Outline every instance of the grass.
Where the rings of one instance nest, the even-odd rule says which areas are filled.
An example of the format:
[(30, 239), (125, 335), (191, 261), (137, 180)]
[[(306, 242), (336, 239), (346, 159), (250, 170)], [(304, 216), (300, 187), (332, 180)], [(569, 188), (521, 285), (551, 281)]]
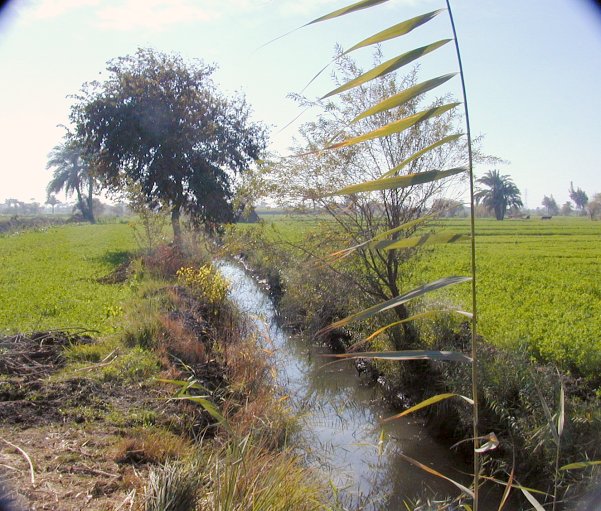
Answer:
[[(507, 349), (514, 349), (525, 345), (534, 356), (578, 374), (595, 375), (601, 362), (601, 281), (596, 277), (601, 259), (601, 223), (582, 218), (561, 218), (548, 221), (511, 221), (478, 220), (477, 225), (477, 252), (479, 323), (480, 332), (491, 344)], [(468, 275), (468, 240), (452, 245), (442, 246), (430, 251), (420, 260), (415, 269), (414, 282), (425, 281), (451, 274)], [(469, 290), (467, 286), (457, 286), (446, 293), (446, 298), (462, 308), (470, 307)], [(449, 220), (441, 223), (442, 228), (464, 233), (469, 228), (466, 220)]]
[(51, 228), (39, 231), (26, 231), (12, 235), (0, 236), (0, 334), (41, 330), (80, 328), (105, 334), (115, 330), (113, 318), (122, 314), (121, 304), (132, 295), (128, 284), (101, 284), (96, 280), (107, 275), (136, 248), (130, 228), (125, 224), (107, 224), (102, 225), (72, 225)]

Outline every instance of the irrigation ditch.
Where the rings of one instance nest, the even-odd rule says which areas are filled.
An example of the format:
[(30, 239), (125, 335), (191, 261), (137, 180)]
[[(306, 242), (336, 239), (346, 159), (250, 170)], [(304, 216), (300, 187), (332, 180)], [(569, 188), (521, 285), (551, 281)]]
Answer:
[(399, 453), (403, 453), (440, 472), (469, 485), (469, 463), (459, 454), (450, 450), (448, 444), (437, 439), (429, 431), (422, 417), (406, 418), (381, 425), (381, 419), (393, 413), (380, 385), (374, 385), (374, 379), (359, 371), (351, 361), (333, 363), (322, 355), (328, 352), (327, 348), (316, 346), (293, 331), (288, 331), (281, 326), (276, 308), (266, 289), (239, 263), (222, 260), (219, 264), (220, 272), (231, 282), (230, 297), (242, 311), (251, 317), (262, 334), (264, 349), (272, 351), (276, 368), (275, 381), (283, 399), (289, 400), (293, 411), (301, 417), (298, 437), (293, 440), (310, 466), (317, 467), (335, 488), (334, 493), (345, 503), (357, 508), (369, 510), (389, 510), (402, 508), (403, 503), (426, 498), (434, 499), (457, 494), (457, 489), (450, 483), (416, 468), (402, 459)]

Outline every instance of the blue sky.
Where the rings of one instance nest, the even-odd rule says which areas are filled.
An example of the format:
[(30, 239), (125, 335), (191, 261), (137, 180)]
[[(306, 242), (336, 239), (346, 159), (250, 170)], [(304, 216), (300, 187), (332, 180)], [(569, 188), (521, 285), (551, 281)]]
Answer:
[[(83, 82), (103, 78), (106, 60), (135, 52), (137, 47), (150, 47), (219, 64), (215, 79), (225, 92), (244, 91), (255, 112), (255, 118), (275, 127), (272, 148), (284, 152), (294, 134), (295, 124), (281, 133), (276, 132), (299, 113), (297, 106), (285, 96), (300, 89), (331, 57), (336, 41), (345, 47), (400, 20), (444, 6), (441, 0), (392, 0), (367, 12), (297, 31), (263, 48), (262, 44), (350, 1), (326, 0), (14, 0), (0, 13), (0, 63), (2, 71), (0, 103), (0, 201), (10, 197), (43, 201), (50, 174), (45, 168), (48, 151), (59, 142), (63, 132), (57, 125), (67, 122), (69, 95), (77, 92)], [(528, 207), (538, 207), (544, 195), (552, 194), (560, 204), (567, 200), (570, 181), (591, 195), (601, 191), (601, 93), (601, 15), (591, 0), (454, 0), (453, 5), (462, 48), (474, 134), (484, 134), (483, 151), (510, 162), (497, 168), (503, 173), (510, 174), (527, 199)], [(443, 15), (399, 41), (391, 41), (382, 48), (386, 56), (450, 35), (448, 20)], [(421, 62), (422, 79), (457, 70), (449, 44)], [(327, 72), (304, 93), (314, 98), (332, 88)], [(368, 49), (357, 57), (367, 64), (371, 57)], [(452, 80), (450, 90), (458, 95), (458, 79)], [(477, 168), (479, 175), (492, 167)]]

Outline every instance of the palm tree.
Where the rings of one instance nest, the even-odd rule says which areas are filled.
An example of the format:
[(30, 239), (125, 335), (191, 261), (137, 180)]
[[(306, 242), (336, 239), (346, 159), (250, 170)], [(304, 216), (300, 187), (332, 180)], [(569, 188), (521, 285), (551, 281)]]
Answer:
[[(47, 187), (47, 194), (59, 193), (63, 188), (67, 196), (75, 192), (77, 199), (77, 206), (86, 220), (95, 223), (93, 211), (93, 193), (96, 186), (96, 181), (89, 171), (89, 167), (82, 155), (82, 148), (77, 141), (67, 136), (64, 142), (54, 147), (50, 153), (47, 165), (48, 169), (54, 168), (53, 176)], [(87, 193), (83, 190), (87, 187)]]
[(494, 210), (495, 216), (497, 220), (503, 220), (508, 207), (523, 207), (519, 190), (508, 175), (500, 175), (499, 170), (488, 171), (483, 177), (477, 179), (477, 182), (487, 188), (480, 188), (474, 195), (476, 202), (483, 205), (490, 210)]

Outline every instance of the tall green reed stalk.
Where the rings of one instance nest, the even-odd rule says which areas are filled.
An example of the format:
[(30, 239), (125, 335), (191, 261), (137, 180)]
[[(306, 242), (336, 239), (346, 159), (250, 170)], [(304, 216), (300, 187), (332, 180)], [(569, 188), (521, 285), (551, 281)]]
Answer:
[[(351, 315), (327, 327), (324, 332), (367, 318), (402, 305), (429, 292), (451, 285), (471, 280), (472, 312), (451, 311), (471, 317), (471, 357), (462, 353), (427, 350), (352, 353), (337, 356), (343, 358), (366, 358), (405, 361), (424, 359), (471, 363), (472, 394), (471, 398), (454, 394), (441, 394), (428, 399), (399, 415), (400, 416), (452, 397), (461, 397), (472, 405), (473, 441), (474, 451), (473, 458), (474, 470), (472, 491), (462, 488), (473, 498), (473, 510), (478, 510), (481, 463), (479, 454), (487, 449), (480, 446), (478, 384), (477, 316), (475, 218), (473, 156), (467, 96), (460, 50), (454, 21), (449, 0), (445, 0), (451, 25), (459, 69), (465, 113), (468, 159), (468, 168), (436, 169), (417, 173), (403, 172), (410, 162), (443, 145), (457, 140), (461, 134), (443, 138), (408, 157), (377, 179), (352, 185), (328, 194), (333, 196), (399, 189), (427, 183), (463, 173), (468, 173), (471, 214), (471, 273), (470, 277), (452, 276), (437, 280)], [(398, 234), (416, 226), (414, 221), (389, 230), (363, 242), (331, 254), (329, 262), (333, 262), (367, 246), (381, 251), (400, 250), (428, 243), (453, 243), (462, 237), (456, 235), (440, 236), (406, 236), (399, 241)], [(337, 141), (341, 133), (335, 135), (318, 153), (342, 148), (399, 133), (433, 117), (441, 115), (458, 106), (458, 103), (446, 103), (392, 122), (367, 133)], [(336, 95), (384, 76), (447, 44), (451, 39), (443, 39), (398, 55), (325, 94), (322, 99)], [(444, 75), (418, 84), (382, 101), (366, 110), (349, 123), (401, 106), (447, 81), (450, 75)], [(437, 16), (444, 9), (440, 9), (400, 22), (357, 43), (340, 55), (344, 56), (355, 50), (405, 35)], [(388, 0), (362, 0), (312, 20), (306, 26), (330, 20), (384, 3)], [(422, 313), (386, 326), (378, 331), (423, 317), (428, 313)], [(488, 441), (490, 448), (497, 447)]]

